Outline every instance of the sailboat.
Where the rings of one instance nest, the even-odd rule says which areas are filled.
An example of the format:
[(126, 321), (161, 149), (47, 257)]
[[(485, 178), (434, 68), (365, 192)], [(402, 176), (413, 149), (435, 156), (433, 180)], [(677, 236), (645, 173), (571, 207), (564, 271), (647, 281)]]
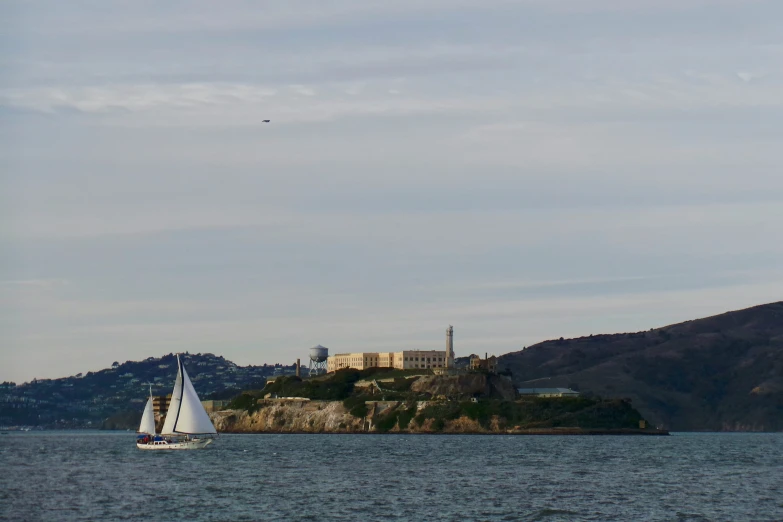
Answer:
[(174, 387), (163, 427), (160, 435), (156, 435), (151, 393), (143, 414), (139, 432), (148, 436), (137, 439), (137, 448), (144, 450), (180, 450), (201, 449), (212, 443), (217, 432), (209, 417), (200, 401), (181, 360), (177, 354), (177, 363), (178, 369)]
[(137, 444), (141, 443), (144, 444), (148, 443), (156, 435), (155, 428), (156, 430), (153, 407), (153, 398), (150, 384), (150, 395), (144, 409), (138, 431)]

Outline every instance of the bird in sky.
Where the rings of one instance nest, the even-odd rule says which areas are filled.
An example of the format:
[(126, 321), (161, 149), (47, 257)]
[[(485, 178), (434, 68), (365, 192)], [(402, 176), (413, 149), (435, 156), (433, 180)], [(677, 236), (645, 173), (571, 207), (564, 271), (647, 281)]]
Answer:
[(268, 119), (264, 120), (261, 121), (264, 123), (268, 123), (271, 121)]

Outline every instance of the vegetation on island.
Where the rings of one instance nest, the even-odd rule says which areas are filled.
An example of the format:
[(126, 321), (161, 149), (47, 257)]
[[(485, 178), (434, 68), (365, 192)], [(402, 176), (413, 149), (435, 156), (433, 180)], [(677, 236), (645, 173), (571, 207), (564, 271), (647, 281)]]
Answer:
[[(506, 377), (484, 373), (464, 374), (457, 376), (418, 375), (414, 372), (403, 373), (381, 368), (372, 368), (363, 371), (348, 369), (314, 379), (303, 379), (293, 376), (278, 378), (261, 390), (245, 391), (231, 402), (229, 409), (244, 410), (251, 414), (275, 404), (282, 408), (284, 403), (261, 400), (265, 398), (293, 399), (300, 398), (321, 401), (339, 401), (351, 417), (358, 419), (371, 419), (372, 431), (380, 433), (414, 431), (438, 432), (448, 431), (455, 421), (466, 419), (476, 431), (526, 430), (564, 427), (591, 429), (637, 429), (642, 416), (634, 409), (629, 400), (579, 396), (558, 398), (525, 397), (508, 399), (508, 386), (510, 382)], [(275, 410), (275, 415), (282, 415), (282, 410)], [(445, 390), (451, 397), (441, 394)]]
[(483, 430), (534, 429), (572, 427), (587, 429), (634, 429), (639, 427), (639, 421), (643, 419), (627, 400), (605, 400), (598, 398), (546, 398), (530, 397), (514, 401), (507, 401), (494, 399), (473, 401), (445, 401), (431, 404), (418, 411), (416, 403), (409, 403), (400, 408), (392, 409), (375, 421), (376, 432), (387, 432), (394, 429), (405, 432), (411, 428), (411, 420), (419, 429), (429, 420), (432, 431), (442, 431), (449, 421), (465, 418), (476, 421)]
[(241, 395), (250, 395), (256, 397), (268, 394), (280, 397), (301, 397), (316, 400), (331, 400), (338, 401), (347, 399), (353, 395), (356, 383), (364, 380), (395, 379), (391, 382), (383, 382), (382, 387), (389, 390), (388, 397), (394, 396), (401, 399), (408, 397), (404, 394), (410, 391), (411, 378), (406, 380), (405, 376), (431, 375), (430, 371), (416, 370), (398, 370), (386, 368), (369, 368), (364, 370), (346, 369), (330, 374), (313, 378), (304, 379), (294, 376), (279, 377), (265, 386), (263, 390), (249, 391), (244, 391), (240, 396), (235, 398), (233, 403), (238, 405), (244, 400)]

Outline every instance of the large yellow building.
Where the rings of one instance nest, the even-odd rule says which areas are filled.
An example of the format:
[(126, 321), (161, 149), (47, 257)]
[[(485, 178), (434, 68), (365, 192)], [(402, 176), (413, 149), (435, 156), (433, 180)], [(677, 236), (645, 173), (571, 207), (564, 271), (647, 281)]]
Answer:
[(350, 368), (361, 370), (372, 367), (384, 367), (400, 369), (422, 369), (443, 368), (453, 365), (453, 359), (447, 363), (447, 351), (431, 351), (371, 352), (348, 353), (329, 356), (327, 360), (327, 372), (334, 372), (341, 369)]
[(449, 326), (446, 332), (446, 351), (433, 350), (427, 351), (373, 352), (345, 353), (329, 356), (327, 360), (327, 372), (331, 373), (344, 368), (351, 368), (361, 370), (373, 367), (383, 367), (399, 369), (451, 369), (454, 365), (453, 334), (453, 327)]

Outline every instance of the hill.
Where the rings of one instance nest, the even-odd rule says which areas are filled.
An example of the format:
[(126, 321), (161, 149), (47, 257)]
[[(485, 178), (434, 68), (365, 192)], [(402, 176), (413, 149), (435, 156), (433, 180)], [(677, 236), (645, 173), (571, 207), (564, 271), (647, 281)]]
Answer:
[(512, 372), (514, 383), (520, 387), (546, 387), (567, 386), (584, 393), (610, 397), (628, 397), (647, 420), (670, 431), (783, 431), (783, 301), (640, 332), (609, 335), (594, 335), (573, 339), (549, 340), (500, 357), (499, 366)]
[[(37, 426), (49, 428), (76, 428), (99, 427), (110, 417), (109, 425), (113, 425), (115, 419), (137, 418), (144, 407), (149, 391), (148, 382), (152, 382), (154, 395), (166, 395), (170, 393), (176, 376), (176, 355), (169, 354), (159, 358), (151, 357), (141, 361), (115, 362), (109, 369), (56, 379), (41, 379), (18, 385), (7, 382), (0, 384), (0, 426)], [(294, 372), (294, 366), (269, 365), (241, 367), (222, 357), (211, 354), (186, 354), (182, 356), (190, 378), (202, 399), (223, 399), (232, 397), (243, 389), (263, 387), (267, 376)]]

